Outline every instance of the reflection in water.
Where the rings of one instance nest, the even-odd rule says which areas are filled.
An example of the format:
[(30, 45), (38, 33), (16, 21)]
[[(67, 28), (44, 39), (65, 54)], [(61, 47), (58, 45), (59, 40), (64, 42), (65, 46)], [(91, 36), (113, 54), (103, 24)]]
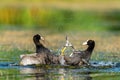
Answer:
[(65, 75), (66, 77), (65, 73), (65, 69), (64, 68), (60, 68), (58, 71), (59, 74), (62, 74), (60, 75), (58, 80), (64, 80)]
[[(76, 74), (75, 70), (76, 71), (75, 69), (71, 69), (59, 68), (48, 69), (42, 68), (38, 67), (40, 68), (22, 68), (20, 69), (20, 73), (28, 76), (29, 77), (25, 77), (24, 80), (92, 80), (92, 76), (91, 78), (89, 74), (91, 73), (89, 72), (80, 72), (78, 71)], [(76, 69), (78, 70), (79, 70), (80, 69)]]
[[(25, 66), (16, 66), (6, 65), (6, 62), (5, 64), (1, 63), (0, 64), (0, 80), (111, 80), (109, 79), (114, 80), (119, 80), (120, 78), (120, 63), (117, 63), (115, 68), (115, 66), (111, 67), (105, 67), (95, 66), (98, 65), (95, 63), (94, 67), (93, 67), (85, 68), (87, 67), (79, 68), (71, 68), (73, 69), (69, 68), (61, 67), (62, 68), (58, 67), (47, 67), (49, 66), (42, 68), (44, 67), (39, 67), (27, 66), (23, 67)], [(99, 65), (100, 65), (100, 63), (98, 64)], [(115, 76), (113, 77), (110, 76)]]
[(29, 76), (31, 76), (24, 79), (25, 80), (49, 80), (48, 76), (47, 78), (46, 76), (47, 72), (46, 69), (40, 68), (21, 68), (20, 71), (20, 73), (25, 75), (26, 74)]
[[(69, 67), (64, 67), (60, 66), (62, 67), (57, 66), (59, 67), (53, 65), (51, 66), (39, 67), (29, 66), (25, 66), (11, 65), (11, 63), (0, 62), (0, 80), (99, 80), (97, 79), (102, 80), (119, 80), (120, 78), (120, 63), (118, 62), (113, 62), (115, 63), (109, 62), (91, 62), (92, 66), (90, 67), (74, 67), (76, 68), (71, 67), (67, 68)], [(115, 77), (112, 77), (113, 76)]]
[[(59, 67), (52, 65), (53, 66), (48, 66), (48, 65), (44, 67), (42, 65), (42, 67), (26, 66), (21, 66), (11, 65), (11, 63), (6, 62), (8, 63), (2, 62), (0, 64), (0, 80), (4, 80), (6, 79), (11, 80), (9, 79), (16, 80), (20, 79), (23, 80), (90, 80), (94, 79), (92, 80), (97, 80), (96, 76), (101, 76), (101, 75), (105, 76), (109, 76), (108, 79), (112, 76), (115, 75), (120, 75), (119, 72), (120, 74), (120, 63), (114, 62), (115, 63), (111, 62), (98, 62), (94, 61), (96, 62), (91, 62), (92, 67), (83, 67), (79, 68), (81, 67), (71, 68), (73, 69), (66, 67), (64, 67), (60, 66), (62, 67), (57, 66)], [(105, 77), (101, 77), (101, 80), (105, 79), (103, 78)], [(119, 76), (116, 76), (116, 78), (120, 78)], [(110, 71), (113, 74), (109, 74)]]

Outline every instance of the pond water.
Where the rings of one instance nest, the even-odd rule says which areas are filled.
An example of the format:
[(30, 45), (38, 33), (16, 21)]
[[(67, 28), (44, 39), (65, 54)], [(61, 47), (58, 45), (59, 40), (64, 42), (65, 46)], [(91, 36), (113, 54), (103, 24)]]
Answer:
[(34, 66), (20, 66), (16, 64), (18, 63), (6, 62), (0, 62), (0, 80), (119, 80), (120, 78), (120, 63), (114, 62), (108, 62), (98, 61), (100, 62), (96, 61), (91, 61), (91, 66), (87, 67), (76, 67), (70, 66), (72, 67), (59, 66), (59, 67), (55, 65), (49, 66), (47, 65), (43, 67), (43, 66), (36, 67)]
[[(74, 47), (81, 50), (86, 48), (86, 46), (84, 47), (80, 45), (83, 42), (88, 39), (92, 39), (96, 41), (96, 46), (94, 51), (92, 55), (91, 62), (90, 60), (91, 66), (87, 67), (77, 67), (69, 66), (49, 65), (51, 66), (46, 65), (37, 67), (33, 66), (19, 66), (18, 63), (20, 58), (18, 57), (22, 54), (27, 54), (32, 53), (35, 51), (35, 47), (32, 41), (32, 36), (36, 33), (40, 33), (35, 31), (35, 32), (28, 31), (22, 32), (24, 31), (7, 31), (9, 32), (4, 32), (1, 34), (0, 43), (1, 41), (0, 48), (0, 80), (120, 80), (120, 55), (119, 57), (120, 49), (120, 40), (119, 33), (109, 33), (104, 32), (98, 33), (99, 32), (93, 33), (86, 33), (82, 32), (74, 34), (74, 32), (70, 37), (70, 42), (76, 46)], [(53, 35), (53, 34), (49, 34), (46, 38), (47, 41), (51, 43), (48, 47), (50, 46), (50, 49), (56, 50), (57, 53), (59, 53), (59, 51), (55, 49), (61, 48), (65, 41), (65, 36), (63, 35), (56, 35), (58, 34)], [(51, 38), (51, 35), (53, 39), (49, 39)], [(67, 49), (66, 52), (67, 54)], [(78, 37), (79, 35), (79, 39)]]

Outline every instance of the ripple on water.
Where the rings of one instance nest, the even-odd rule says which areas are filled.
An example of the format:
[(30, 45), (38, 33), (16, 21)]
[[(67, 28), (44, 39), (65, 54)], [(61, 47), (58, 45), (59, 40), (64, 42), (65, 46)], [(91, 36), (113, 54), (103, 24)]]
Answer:
[[(62, 80), (60, 79), (69, 80), (93, 80), (91, 79), (96, 80), (119, 80), (120, 72), (120, 63), (118, 62), (111, 62), (97, 61), (93, 61), (89, 63), (91, 63), (91, 66), (87, 67), (79, 67), (75, 68), (63, 67), (62, 68), (60, 67), (56, 68), (56, 66), (51, 66), (51, 68), (43, 67), (27, 66), (20, 66), (16, 64), (18, 63), (6, 62), (0, 62), (0, 67), (1, 73), (6, 75), (1, 77), (6, 78), (5, 76), (9, 76), (9, 80), (13, 75), (20, 79), (24, 80), (25, 79), (30, 79), (34, 80), (40, 78), (41, 80), (41, 78), (45, 80)], [(115, 78), (112, 77), (114, 76)]]
[[(118, 62), (112, 62), (98, 61), (91, 61), (90, 64), (91, 62), (91, 67), (84, 67), (75, 69), (74, 67), (73, 71), (76, 72), (120, 72), (120, 63)], [(18, 63), (8, 62), (0, 62), (0, 67), (1, 69), (5, 68), (3, 69), (7, 68), (5, 69), (10, 68), (16, 68), (18, 69), (23, 68), (27, 68), (25, 67), (30, 68), (34, 68), (31, 66), (20, 66), (16, 64)]]

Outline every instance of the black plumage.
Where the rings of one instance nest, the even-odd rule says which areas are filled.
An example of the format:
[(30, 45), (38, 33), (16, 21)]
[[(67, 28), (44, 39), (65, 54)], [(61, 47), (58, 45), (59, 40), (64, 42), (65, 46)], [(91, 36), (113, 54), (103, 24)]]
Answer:
[(44, 47), (44, 46), (41, 42), (40, 44), (40, 40), (44, 40), (43, 37), (42, 37), (38, 34), (37, 34), (33, 36), (33, 41), (36, 47), (36, 53), (40, 54), (40, 53), (44, 52), (45, 53), (50, 53), (50, 50), (48, 48)]
[(33, 41), (36, 47), (36, 51), (38, 59), (39, 58), (44, 59), (43, 62), (44, 60), (45, 64), (58, 64), (59, 62), (59, 56), (52, 54), (50, 50), (48, 48), (44, 47), (44, 46), (41, 42), (40, 44), (40, 40), (42, 40), (42, 37), (38, 34), (37, 34), (33, 36)]
[(82, 44), (87, 45), (88, 45), (88, 48), (83, 51), (77, 50), (79, 51), (74, 51), (72, 57), (65, 56), (64, 58), (66, 62), (66, 64), (71, 65), (78, 65), (89, 64), (89, 61), (93, 50), (95, 46), (95, 41), (93, 40), (88, 40)]

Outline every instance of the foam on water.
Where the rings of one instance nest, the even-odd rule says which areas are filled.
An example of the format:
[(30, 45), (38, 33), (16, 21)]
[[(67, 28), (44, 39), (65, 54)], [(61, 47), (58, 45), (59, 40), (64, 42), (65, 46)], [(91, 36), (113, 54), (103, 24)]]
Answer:
[(99, 62), (97, 61), (98, 62), (93, 61), (89, 63), (92, 64), (90, 65), (97, 67), (115, 67), (117, 63), (118, 62), (114, 62), (108, 61), (110, 62), (100, 61)]

